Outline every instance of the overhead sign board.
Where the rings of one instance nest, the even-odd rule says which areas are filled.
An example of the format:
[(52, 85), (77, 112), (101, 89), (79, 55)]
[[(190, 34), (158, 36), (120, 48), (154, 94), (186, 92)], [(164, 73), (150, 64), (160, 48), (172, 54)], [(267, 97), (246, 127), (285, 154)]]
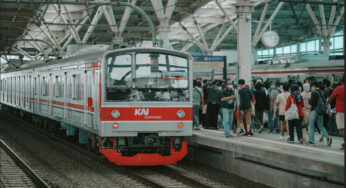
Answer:
[(193, 56), (194, 61), (193, 62), (193, 67), (198, 68), (224, 68), (224, 66), (225, 56), (213, 56), (195, 55), (197, 56)]

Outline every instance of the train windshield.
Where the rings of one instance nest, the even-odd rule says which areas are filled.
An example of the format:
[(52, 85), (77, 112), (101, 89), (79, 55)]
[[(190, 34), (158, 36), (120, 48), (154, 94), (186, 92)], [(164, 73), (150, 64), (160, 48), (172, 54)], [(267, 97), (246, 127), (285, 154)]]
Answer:
[(159, 53), (138, 53), (136, 54), (118, 55), (116, 56), (112, 55), (107, 58), (106, 94), (106, 101), (172, 101), (185, 102), (189, 101), (188, 59), (171, 55)]

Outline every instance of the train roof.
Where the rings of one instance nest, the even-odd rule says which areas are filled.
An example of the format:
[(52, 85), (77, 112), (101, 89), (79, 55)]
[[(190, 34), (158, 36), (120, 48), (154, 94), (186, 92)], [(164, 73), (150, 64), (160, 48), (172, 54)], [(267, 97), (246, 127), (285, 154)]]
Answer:
[(67, 63), (71, 62), (75, 62), (81, 60), (97, 58), (99, 58), (107, 54), (112, 53), (125, 53), (130, 51), (145, 52), (151, 51), (164, 53), (168, 53), (179, 56), (183, 56), (188, 57), (192, 59), (191, 55), (187, 53), (173, 50), (169, 49), (154, 47), (145, 48), (137, 47), (134, 47), (130, 48), (123, 48), (111, 50), (100, 50), (95, 52), (95, 51), (91, 49), (90, 51), (83, 51), (82, 53), (62, 59), (47, 61), (32, 61), (25, 64), (20, 67), (21, 68), (6, 70), (2, 72), (15, 72), (21, 70), (25, 70), (39, 68), (41, 67)]

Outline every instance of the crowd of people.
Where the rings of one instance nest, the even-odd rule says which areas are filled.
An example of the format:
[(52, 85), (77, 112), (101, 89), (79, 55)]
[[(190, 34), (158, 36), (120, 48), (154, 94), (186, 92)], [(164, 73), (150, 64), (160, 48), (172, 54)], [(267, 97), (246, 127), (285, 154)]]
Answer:
[[(276, 81), (275, 83), (268, 81), (264, 82), (260, 79), (252, 81), (248, 86), (242, 78), (237, 82), (230, 80), (225, 81), (217, 80), (212, 80), (206, 81), (194, 80), (193, 95), (193, 124), (194, 130), (199, 130), (203, 126), (204, 129), (224, 129), (224, 133), (226, 137), (239, 136), (253, 136), (255, 131), (261, 134), (267, 124), (268, 129), (268, 133), (279, 133), (282, 140), (286, 140), (291, 143), (294, 143), (294, 131), (296, 130), (297, 139), (299, 143), (303, 143), (314, 145), (315, 143), (314, 135), (317, 131), (320, 136), (319, 141), (323, 143), (324, 139), (329, 147), (332, 143), (331, 134), (344, 136), (344, 77), (341, 83), (335, 83), (331, 85), (330, 81), (326, 79), (321, 82), (317, 82), (313, 77), (305, 79), (304, 83), (291, 81), (283, 83)], [(266, 114), (268, 118), (267, 123), (264, 123), (263, 118)], [(345, 148), (343, 143), (341, 149)]]

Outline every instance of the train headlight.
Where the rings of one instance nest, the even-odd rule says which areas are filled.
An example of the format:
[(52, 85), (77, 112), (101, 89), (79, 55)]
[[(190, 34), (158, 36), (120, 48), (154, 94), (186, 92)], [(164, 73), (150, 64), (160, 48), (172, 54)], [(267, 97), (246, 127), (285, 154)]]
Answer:
[(185, 113), (183, 110), (179, 110), (176, 115), (179, 117), (177, 118), (184, 118), (186, 114)]
[(112, 117), (117, 118), (120, 116), (120, 112), (117, 110), (113, 110), (111, 113)]

